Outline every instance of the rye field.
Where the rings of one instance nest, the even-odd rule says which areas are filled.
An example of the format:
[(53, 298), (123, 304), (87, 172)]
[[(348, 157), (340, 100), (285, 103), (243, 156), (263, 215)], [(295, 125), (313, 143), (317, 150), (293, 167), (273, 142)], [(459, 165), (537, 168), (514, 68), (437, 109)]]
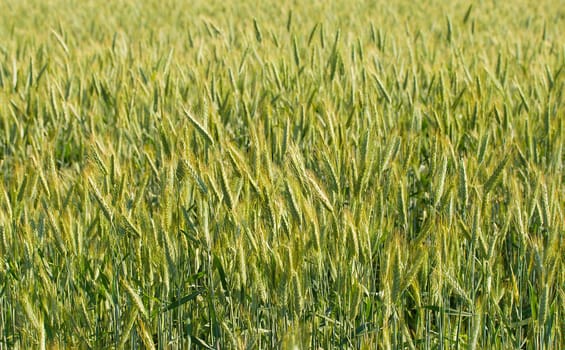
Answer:
[(552, 0), (303, 1), (204, 1), (0, 0), (0, 349), (561, 349), (565, 347), (565, 7)]

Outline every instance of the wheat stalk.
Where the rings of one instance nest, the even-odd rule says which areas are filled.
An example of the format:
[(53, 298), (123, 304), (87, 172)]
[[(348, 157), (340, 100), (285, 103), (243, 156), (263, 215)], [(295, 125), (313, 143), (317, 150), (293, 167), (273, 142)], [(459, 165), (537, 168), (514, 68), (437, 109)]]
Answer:
[(211, 135), (205, 127), (201, 124), (195, 118), (187, 109), (183, 109), (185, 115), (195, 127), (200, 134), (209, 144), (213, 146), (214, 145), (214, 141)]

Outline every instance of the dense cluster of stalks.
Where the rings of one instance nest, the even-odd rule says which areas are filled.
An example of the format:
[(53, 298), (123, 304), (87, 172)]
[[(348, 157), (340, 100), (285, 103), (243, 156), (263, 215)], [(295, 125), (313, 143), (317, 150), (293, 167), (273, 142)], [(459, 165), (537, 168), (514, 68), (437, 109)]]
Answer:
[(440, 1), (309, 1), (292, 4), (282, 1), (118, 1), (27, 0), (3, 3), (0, 19), (0, 348), (210, 348), (392, 348), (396, 349), (497, 348), (557, 349), (565, 346), (565, 272), (563, 262), (565, 219), (565, 94), (565, 12), (548, 1)]

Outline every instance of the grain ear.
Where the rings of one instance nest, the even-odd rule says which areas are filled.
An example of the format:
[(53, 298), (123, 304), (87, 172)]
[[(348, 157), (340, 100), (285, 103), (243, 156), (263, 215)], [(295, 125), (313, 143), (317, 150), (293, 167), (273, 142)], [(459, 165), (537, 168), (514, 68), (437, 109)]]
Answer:
[(501, 161), (500, 161), (495, 169), (484, 184), (484, 192), (485, 196), (492, 190), (494, 186), (500, 178), (505, 167), (509, 159), (509, 155), (505, 155)]
[(213, 146), (214, 145), (214, 141), (211, 135), (205, 127), (193, 116), (191, 112), (186, 109), (183, 110), (185, 115), (193, 125), (199, 133), (209, 144)]

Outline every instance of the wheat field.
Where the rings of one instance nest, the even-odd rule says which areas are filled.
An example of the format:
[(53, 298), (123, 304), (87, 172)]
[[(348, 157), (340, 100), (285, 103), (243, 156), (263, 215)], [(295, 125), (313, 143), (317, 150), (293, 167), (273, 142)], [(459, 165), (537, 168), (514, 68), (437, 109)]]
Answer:
[(565, 238), (565, 8), (550, 0), (484, 1), (443, 0), (407, 1), (202, 1), (2, 0), (0, 10), (0, 349), (559, 349), (565, 347)]

